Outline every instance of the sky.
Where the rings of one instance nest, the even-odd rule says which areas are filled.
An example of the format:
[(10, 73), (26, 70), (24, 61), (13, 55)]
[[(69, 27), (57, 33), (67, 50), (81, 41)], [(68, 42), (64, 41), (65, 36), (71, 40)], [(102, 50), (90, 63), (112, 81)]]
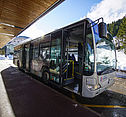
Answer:
[(22, 33), (21, 32), (20, 36), (27, 36), (34, 39), (35, 38), (39, 37), (52, 31), (62, 27), (67, 26), (67, 25), (85, 18), (87, 17), (93, 20), (95, 20), (101, 17), (103, 17), (105, 22), (107, 23), (111, 23), (112, 21), (116, 21), (119, 19), (123, 18), (126, 14), (126, 0), (66, 0), (50, 12), (43, 17), (41, 18), (31, 26)]

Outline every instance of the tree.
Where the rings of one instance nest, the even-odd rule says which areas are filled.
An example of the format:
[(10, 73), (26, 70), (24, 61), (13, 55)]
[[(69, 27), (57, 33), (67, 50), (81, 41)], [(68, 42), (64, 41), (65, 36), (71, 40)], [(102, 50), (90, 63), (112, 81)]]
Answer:
[(113, 37), (117, 35), (119, 28), (120, 25), (122, 21), (122, 19), (117, 20), (119, 21), (115, 21), (107, 25), (108, 30), (112, 35)]
[(117, 36), (120, 40), (121, 46), (120, 45), (121, 49), (124, 49), (124, 53), (126, 54), (126, 18), (125, 16), (122, 20), (122, 22), (119, 27), (119, 29), (117, 35)]

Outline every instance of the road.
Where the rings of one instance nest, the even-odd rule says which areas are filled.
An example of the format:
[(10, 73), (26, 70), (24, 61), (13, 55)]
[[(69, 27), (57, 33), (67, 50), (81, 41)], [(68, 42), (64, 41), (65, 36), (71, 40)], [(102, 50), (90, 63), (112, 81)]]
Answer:
[[(106, 91), (99, 95), (94, 98), (84, 98), (79, 96), (64, 89), (65, 90), (59, 90), (59, 92), (61, 92), (65, 95), (72, 100), (76, 101), (76, 105), (75, 106), (79, 105), (78, 104), (78, 103), (82, 105), (82, 106), (86, 106), (97, 112), (103, 116), (106, 117), (126, 117), (126, 79), (124, 78), (117, 78), (116, 76), (115, 80), (115, 84), (112, 86)], [(12, 64), (12, 61), (6, 60), (0, 60), (0, 66), (1, 64), (0, 69), (1, 71), (10, 66), (16, 67)], [(16, 72), (12, 72), (13, 74)], [(54, 87), (53, 87), (54, 89), (56, 88)]]

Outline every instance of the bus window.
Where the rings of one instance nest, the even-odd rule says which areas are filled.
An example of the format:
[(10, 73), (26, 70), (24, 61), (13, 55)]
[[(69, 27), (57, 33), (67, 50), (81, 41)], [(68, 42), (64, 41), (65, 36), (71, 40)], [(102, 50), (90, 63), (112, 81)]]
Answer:
[(44, 43), (40, 44), (40, 54), (39, 58), (43, 59), (41, 60), (46, 59), (48, 61), (49, 61), (50, 55), (50, 42), (46, 43)]
[(57, 83), (61, 82), (60, 81), (60, 76), (59, 78), (60, 73), (60, 69), (61, 57), (61, 40), (62, 34), (60, 30), (59, 32), (57, 32), (51, 35), (51, 49), (50, 64), (50, 68), (51, 76), (51, 80), (53, 80)]
[(50, 35), (47, 35), (43, 37), (41, 41), (40, 39), (40, 50), (39, 59), (41, 60), (45, 60), (49, 62), (50, 56)]
[(112, 42), (104, 38), (100, 38), (97, 42), (96, 45), (96, 49), (97, 57), (96, 55), (97, 70), (97, 74), (100, 75), (106, 74), (112, 72), (113, 72), (116, 67), (115, 51), (115, 50), (114, 46)]
[(33, 48), (33, 60), (38, 58), (39, 54), (39, 46), (38, 45), (34, 45)]
[(91, 28), (87, 28), (86, 33), (86, 37), (85, 52), (84, 67), (84, 75), (88, 75), (88, 76), (93, 74), (94, 72), (94, 48), (93, 41), (93, 37), (92, 33)]
[(29, 47), (30, 49), (30, 44), (26, 44), (25, 47), (25, 62), (26, 66), (25, 66), (28, 71), (29, 69), (30, 66), (29, 65), (29, 49), (30, 51)]

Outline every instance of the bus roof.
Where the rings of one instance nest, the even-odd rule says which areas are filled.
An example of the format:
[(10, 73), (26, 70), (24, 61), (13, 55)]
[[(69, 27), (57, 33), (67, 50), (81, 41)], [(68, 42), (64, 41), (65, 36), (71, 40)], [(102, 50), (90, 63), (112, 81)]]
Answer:
[(16, 47), (17, 46), (26, 44), (33, 41), (37, 41), (38, 39), (38, 41), (44, 37), (44, 36), (51, 35), (51, 34), (61, 30), (66, 30), (80, 24), (83, 24), (84, 20), (85, 21), (91, 20), (88, 18), (84, 18), (86, 19), (83, 19), (74, 23), (69, 24), (69, 25), (63, 27), (55, 30), (42, 36), (32, 39), (23, 41), (23, 42), (15, 46)]

